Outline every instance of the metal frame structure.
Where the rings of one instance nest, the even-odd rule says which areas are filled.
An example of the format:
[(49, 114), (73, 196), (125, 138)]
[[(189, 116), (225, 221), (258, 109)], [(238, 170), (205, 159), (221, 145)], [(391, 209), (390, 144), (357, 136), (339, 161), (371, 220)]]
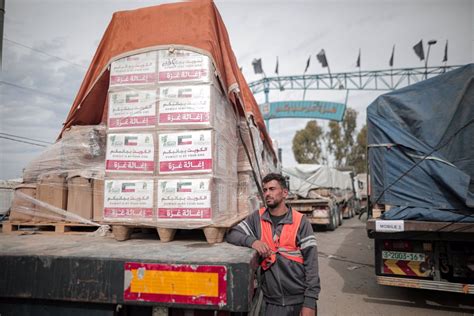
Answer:
[(375, 91), (380, 90), (394, 90), (438, 75), (457, 68), (462, 67), (462, 65), (455, 65), (451, 66), (422, 67), (414, 68), (406, 68), (382, 70), (364, 71), (306, 75), (266, 77), (248, 84), (253, 94), (261, 92), (267, 94), (272, 90), (277, 90), (281, 91), (290, 90), (371, 90)]

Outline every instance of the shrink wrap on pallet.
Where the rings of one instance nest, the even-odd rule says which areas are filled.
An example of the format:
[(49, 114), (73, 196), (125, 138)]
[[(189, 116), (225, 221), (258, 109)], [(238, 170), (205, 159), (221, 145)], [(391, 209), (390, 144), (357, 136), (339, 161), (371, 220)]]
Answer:
[(75, 126), (65, 132), (62, 138), (57, 142), (49, 147), (42, 153), (28, 164), (25, 169), (23, 175), (23, 179), (25, 183), (36, 183), (39, 175), (52, 172), (67, 172), (71, 170), (84, 169), (96, 171), (103, 171), (104, 167), (105, 149), (105, 125), (94, 125), (92, 126)]
[(110, 80), (109, 87), (112, 89), (116, 87), (146, 85), (154, 85), (157, 81), (157, 51), (150, 51), (143, 53), (137, 54), (125, 57), (111, 63), (110, 72)]
[(114, 222), (128, 222), (144, 224), (153, 222), (155, 219), (155, 210), (154, 196), (155, 181), (153, 177), (145, 178), (133, 178), (129, 177), (125, 178), (121, 178), (105, 179), (104, 184), (104, 201), (103, 220)]
[(140, 133), (111, 133), (107, 134), (107, 139), (105, 171), (107, 175), (116, 174), (144, 174), (153, 175), (155, 170), (155, 148), (154, 133), (148, 133), (142, 132)]
[[(239, 127), (240, 131), (240, 135), (238, 135), (238, 147), (237, 170), (240, 172), (247, 171), (251, 171), (253, 166), (254, 170), (258, 170), (262, 168), (263, 160), (262, 162), (263, 148), (263, 144), (258, 127), (254, 124), (252, 120), (249, 121), (249, 125), (247, 125), (246, 119), (242, 118), (241, 117)], [(250, 161), (248, 157), (247, 151), (250, 156)]]
[(159, 144), (158, 151), (158, 174), (163, 175), (167, 175), (187, 173), (210, 173), (214, 176), (223, 178), (234, 177), (235, 179), (237, 165), (236, 162), (236, 139), (231, 137), (232, 132), (229, 128), (227, 134), (223, 133), (218, 134), (212, 130), (198, 130), (194, 131), (166, 132), (158, 133)]
[(240, 216), (240, 214), (247, 215), (256, 210), (260, 208), (263, 204), (260, 199), (258, 189), (254, 178), (251, 172), (238, 172), (238, 189), (237, 194), (238, 212)]
[(220, 223), (233, 218), (237, 217), (237, 202), (235, 198), (237, 191), (237, 180), (228, 178), (227, 179), (205, 176), (194, 176), (190, 177), (160, 177), (157, 182), (157, 226), (161, 227), (184, 228), (192, 228), (198, 226)]
[(33, 220), (33, 215), (31, 214), (35, 209), (35, 205), (31, 202), (21, 197), (21, 195), (16, 192), (20, 192), (34, 199), (36, 196), (37, 184), (19, 184), (15, 189), (15, 193), (13, 199), (9, 217), (10, 221), (28, 222)]

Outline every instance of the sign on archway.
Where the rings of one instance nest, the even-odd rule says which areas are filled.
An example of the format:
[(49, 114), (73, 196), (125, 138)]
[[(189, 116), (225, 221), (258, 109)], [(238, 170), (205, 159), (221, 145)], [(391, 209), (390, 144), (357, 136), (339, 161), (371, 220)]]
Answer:
[(331, 120), (338, 121), (342, 121), (345, 111), (346, 105), (342, 103), (319, 101), (281, 101), (277, 102), (266, 103), (261, 106), (263, 116), (265, 120), (280, 118), (310, 118)]

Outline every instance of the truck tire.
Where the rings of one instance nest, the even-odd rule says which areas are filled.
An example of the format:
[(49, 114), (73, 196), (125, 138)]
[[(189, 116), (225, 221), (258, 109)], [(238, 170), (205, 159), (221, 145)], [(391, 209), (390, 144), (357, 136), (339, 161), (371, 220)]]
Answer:
[(330, 231), (334, 231), (338, 226), (338, 222), (337, 224), (338, 219), (337, 212), (337, 208), (336, 207), (331, 210), (330, 218), (330, 222), (327, 227), (327, 229)]
[(338, 226), (341, 226), (343, 223), (343, 214), (342, 209), (343, 208), (339, 207), (337, 209), (337, 222)]

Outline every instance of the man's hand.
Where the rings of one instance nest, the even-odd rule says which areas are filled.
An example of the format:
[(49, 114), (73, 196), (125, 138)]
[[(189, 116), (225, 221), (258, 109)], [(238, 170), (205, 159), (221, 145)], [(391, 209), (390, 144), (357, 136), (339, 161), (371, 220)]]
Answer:
[(260, 240), (257, 240), (252, 243), (252, 248), (256, 250), (259, 254), (261, 256), (265, 258), (271, 255), (271, 250), (269, 246), (264, 242)]
[(303, 306), (300, 312), (300, 316), (316, 316), (316, 312), (315, 309), (312, 309), (308, 307), (305, 307)]

